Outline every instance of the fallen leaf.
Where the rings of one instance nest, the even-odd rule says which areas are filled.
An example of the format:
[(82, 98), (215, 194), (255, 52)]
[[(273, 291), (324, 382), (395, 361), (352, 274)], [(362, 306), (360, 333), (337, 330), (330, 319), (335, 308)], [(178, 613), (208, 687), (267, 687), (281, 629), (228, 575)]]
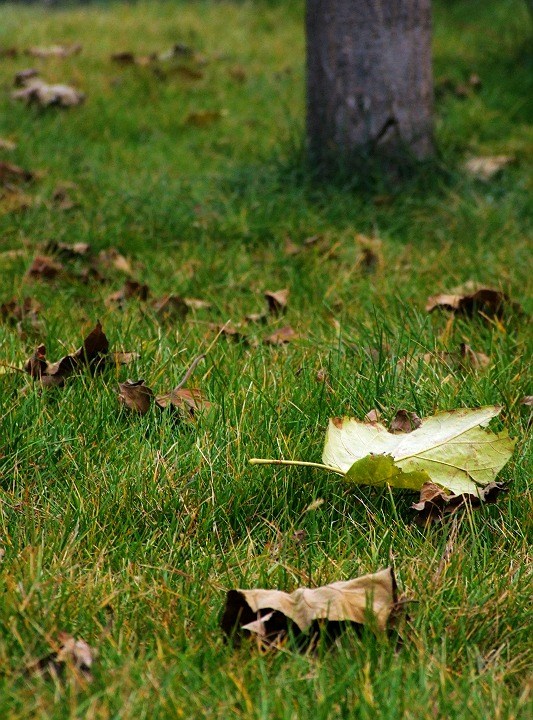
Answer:
[(242, 635), (256, 635), (271, 642), (279, 642), (290, 628), (297, 636), (306, 635), (311, 641), (316, 623), (355, 623), (359, 625), (371, 624), (380, 631), (385, 631), (397, 602), (397, 587), (392, 567), (379, 572), (362, 576), (352, 580), (337, 582), (316, 589), (300, 588), (291, 593), (275, 590), (254, 589), (250, 590), (231, 590), (227, 593), (225, 609), (221, 621), (221, 629), (238, 644)]
[(284, 326), (270, 335), (264, 339), (264, 343), (270, 345), (282, 345), (288, 343), (298, 337), (297, 333), (289, 326)]
[(127, 352), (119, 351), (111, 353), (111, 359), (114, 364), (119, 365), (128, 365), (140, 358), (140, 353), (136, 352)]
[(529, 395), (530, 396), (525, 396), (521, 398), (520, 403), (522, 405), (529, 406), (533, 406), (533, 396)]
[(476, 369), (482, 369), (488, 367), (490, 364), (490, 359), (486, 354), (479, 352), (475, 352), (471, 347), (471, 346), (465, 343), (461, 343), (460, 347), (461, 363), (464, 366)]
[(462, 509), (480, 507), (482, 503), (488, 504), (495, 503), (500, 493), (508, 491), (503, 483), (492, 482), (485, 486), (478, 489), (476, 494), (464, 493), (452, 495), (447, 493), (441, 488), (431, 482), (427, 482), (421, 488), (419, 501), (410, 507), (418, 513), (417, 522), (423, 524), (427, 521), (433, 522)]
[(260, 313), (250, 313), (245, 316), (245, 321), (253, 323), (266, 323), (269, 315), (265, 312)]
[(497, 156), (475, 157), (468, 160), (464, 166), (465, 170), (470, 174), (483, 181), (488, 181), (500, 173), (503, 169), (511, 164), (515, 161), (515, 157), (504, 155)]
[(106, 298), (105, 303), (108, 306), (118, 305), (121, 308), (125, 301), (135, 298), (143, 301), (147, 300), (150, 292), (149, 288), (146, 284), (142, 284), (132, 279), (127, 279), (121, 289), (112, 293)]
[(287, 287), (276, 291), (265, 291), (264, 296), (267, 301), (268, 308), (271, 315), (278, 316), (285, 312), (290, 291)]
[(15, 150), (17, 146), (17, 144), (13, 141), (6, 138), (4, 138), (0, 137), (0, 150), (11, 151)]
[(190, 112), (186, 118), (184, 123), (197, 127), (204, 127), (209, 125), (223, 117), (223, 112), (219, 110), (206, 110), (200, 111)]
[(187, 298), (183, 298), (183, 301), (188, 308), (194, 310), (208, 309), (212, 307), (212, 303), (201, 299), (193, 298), (189, 298), (185, 297)]
[(41, 80), (34, 79), (27, 82), (22, 89), (12, 92), (11, 98), (24, 101), (28, 104), (34, 103), (42, 107), (56, 106), (66, 108), (82, 104), (85, 99), (85, 95), (74, 88), (66, 85), (60, 84), (50, 85)]
[[(57, 207), (61, 210), (69, 210), (75, 207), (79, 204), (76, 200), (74, 200), (71, 194), (73, 191), (78, 190), (76, 184), (68, 182), (57, 185), (53, 192), (52, 198)], [(82, 245), (85, 243), (78, 243), (78, 245)]]
[(382, 246), (382, 241), (378, 238), (370, 238), (361, 234), (356, 234), (356, 241), (359, 251), (359, 256), (356, 261), (357, 267), (361, 268), (366, 274), (372, 274), (381, 271), (384, 264)]
[(66, 379), (80, 366), (88, 366), (92, 372), (102, 368), (106, 363), (109, 346), (108, 340), (98, 320), (94, 328), (85, 339), (82, 346), (71, 355), (67, 355), (53, 363), (47, 361), (45, 345), (40, 345), (26, 363), (24, 369), (30, 376), (39, 381), (43, 387), (55, 387), (63, 385)]
[(389, 431), (393, 433), (409, 433), (421, 426), (422, 422), (416, 413), (402, 409), (399, 409), (396, 414), (389, 427)]
[(141, 415), (145, 415), (149, 411), (154, 395), (152, 390), (146, 385), (144, 380), (133, 381), (128, 379), (123, 383), (119, 383), (119, 401), (127, 408), (132, 411)]
[(26, 50), (25, 54), (36, 58), (44, 59), (52, 57), (57, 58), (63, 58), (79, 54), (82, 50), (82, 45), (78, 44), (74, 44), (69, 46), (59, 45), (54, 45), (46, 47), (31, 47)]
[(42, 306), (37, 301), (30, 297), (25, 297), (21, 303), (15, 299), (0, 305), (0, 317), (3, 321), (7, 321), (13, 323), (17, 323), (28, 319), (33, 322), (37, 320)]
[(382, 485), (419, 490), (425, 483), (430, 481), (455, 493), (478, 494), (480, 488), (492, 482), (511, 456), (515, 442), (510, 439), (506, 430), (496, 434), (484, 430), (489, 421), (500, 413), (502, 407), (489, 406), (476, 409), (463, 409), (439, 413), (422, 421), (420, 427), (406, 434), (394, 435), (381, 425), (364, 423), (352, 418), (330, 420), (323, 453), (323, 464), (339, 471), (356, 484)]
[(209, 323), (210, 329), (217, 331), (220, 335), (226, 338), (235, 342), (249, 342), (246, 334), (242, 332), (240, 326), (235, 326), (228, 322), (223, 324)]
[(381, 414), (378, 410), (374, 408), (369, 411), (365, 416), (365, 421), (369, 423), (377, 423), (379, 422), (381, 418)]
[(6, 47), (4, 48), (0, 48), (0, 58), (10, 58), (12, 59), (18, 57), (19, 52), (18, 48), (14, 47)]
[(64, 270), (64, 266), (50, 257), (38, 255), (34, 258), (30, 267), (28, 268), (27, 273), (29, 277), (43, 279), (53, 279)]
[(67, 666), (80, 672), (83, 677), (87, 680), (92, 680), (91, 670), (94, 660), (93, 656), (94, 652), (90, 646), (82, 639), (77, 639), (69, 634), (61, 631), (58, 635), (57, 649), (53, 650), (50, 654), (27, 667), (27, 672), (34, 672), (47, 673), (56, 676), (61, 676)]
[(203, 392), (197, 388), (188, 389), (183, 387), (178, 387), (167, 394), (157, 396), (155, 402), (161, 409), (165, 409), (169, 407), (175, 408), (188, 417), (193, 418), (199, 413), (206, 412), (212, 407), (212, 403), (209, 402)]
[(130, 261), (125, 257), (114, 247), (111, 247), (101, 251), (98, 255), (98, 262), (103, 266), (109, 268), (113, 268), (122, 272), (128, 275), (132, 275), (132, 267)]
[(35, 178), (33, 173), (16, 165), (4, 162), (0, 162), (0, 183), (5, 184), (19, 183), (22, 182), (26, 183), (31, 181)]
[(469, 281), (463, 285), (455, 288), (447, 293), (435, 295), (428, 298), (425, 311), (430, 312), (436, 309), (442, 309), (472, 317), (475, 312), (487, 315), (500, 317), (504, 315), (506, 310), (511, 310), (518, 314), (522, 312), (518, 303), (511, 301), (507, 294), (500, 290)]
[(18, 71), (14, 77), (13, 83), (15, 87), (21, 87), (25, 85), (30, 80), (35, 78), (39, 75), (39, 71), (34, 68), (29, 68)]
[(286, 237), (284, 244), (284, 254), (287, 256), (294, 256), (298, 254), (302, 251), (302, 247), (296, 244), (292, 241), (290, 237)]
[(44, 251), (68, 260), (73, 260), (85, 257), (90, 253), (91, 249), (90, 244), (82, 242), (74, 243), (72, 244), (54, 240), (49, 240), (44, 247)]
[(184, 299), (176, 295), (170, 294), (154, 300), (152, 304), (155, 313), (160, 319), (165, 321), (177, 319), (183, 320), (186, 316), (189, 310), (189, 306)]
[(244, 67), (240, 65), (236, 65), (228, 69), (228, 73), (231, 78), (237, 82), (242, 83), (246, 81), (247, 77), (247, 73)]

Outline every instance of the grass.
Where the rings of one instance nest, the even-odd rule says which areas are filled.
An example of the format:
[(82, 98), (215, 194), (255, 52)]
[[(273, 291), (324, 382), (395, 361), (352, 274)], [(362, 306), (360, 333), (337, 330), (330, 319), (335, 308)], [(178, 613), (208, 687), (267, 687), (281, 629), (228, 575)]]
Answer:
[[(0, 7), (0, 46), (81, 42), (85, 50), (73, 59), (36, 61), (46, 80), (71, 82), (88, 94), (86, 104), (67, 112), (27, 108), (8, 99), (13, 74), (31, 62), (25, 57), (1, 59), (0, 135), (19, 144), (0, 158), (43, 173), (27, 191), (36, 201), (26, 212), (0, 212), (0, 302), (32, 295), (42, 303), (43, 326), (38, 332), (0, 324), (1, 360), (19, 366), (43, 341), (52, 360), (76, 347), (99, 317), (114, 348), (140, 351), (136, 365), (92, 377), (82, 374), (56, 392), (20, 391), (27, 382), (20, 373), (1, 375), (0, 544), (5, 551), (0, 570), (0, 713), (7, 718), (346, 718), (527, 718), (531, 707), (528, 541), (531, 525), (529, 411), (518, 399), (531, 392), (529, 327), (516, 315), (501, 323), (424, 313), (427, 296), (471, 278), (502, 287), (530, 313), (531, 185), (527, 170), (531, 141), (527, 100), (533, 74), (527, 48), (531, 31), (525, 3), (492, 1), (435, 5), (434, 76), (462, 83), (477, 72), (483, 87), (464, 100), (447, 93), (436, 102), (437, 160), (392, 182), (374, 172), (323, 180), (309, 172), (301, 158), (304, 105), (303, 7), (301, 3), (108, 3), (54, 10), (5, 4)], [(346, 487), (339, 478), (308, 468), (249, 467), (249, 456), (319, 460), (328, 417), (380, 408), (388, 419), (402, 406), (426, 417), (439, 409), (502, 403), (503, 420), (519, 444), (502, 474), (511, 489), (496, 505), (460, 517), (450, 562), (438, 573), (451, 525), (420, 528), (412, 523), (411, 494)], [(402, 648), (377, 636), (345, 637), (332, 649), (309, 657), (287, 649), (277, 655), (226, 646), (217, 627), (227, 588), (270, 586), (287, 590), (349, 578), (387, 566), (393, 559), (401, 589), (414, 598)], [(143, 304), (132, 300), (122, 312), (107, 308), (104, 298), (124, 282), (119, 272), (109, 272), (112, 283), (85, 285), (74, 280), (30, 281), (24, 274), (39, 246), (48, 239), (90, 243), (96, 251), (113, 245), (130, 258), (155, 297), (169, 292), (210, 300), (212, 308), (191, 312), (185, 322), (161, 324)], [(154, 411), (139, 419), (128, 416), (117, 406), (117, 381), (142, 377), (159, 393), (173, 387), (196, 355), (210, 349), (194, 380), (216, 405), (215, 415), (180, 425)], [(73, 633), (98, 649), (92, 684), (24, 675), (24, 666), (48, 653), (61, 629)], [(287, 317), (247, 329), (254, 340), (290, 322), (300, 337), (283, 348), (218, 340), (209, 323), (237, 322), (262, 308), (264, 290), (290, 287)], [(188, 43), (209, 58), (201, 79), (157, 78), (149, 68), (123, 67), (109, 62), (112, 51), (162, 51), (176, 42)], [(492, 358), (485, 371), (416, 360), (423, 353), (457, 348), (462, 341)], [(517, 161), (491, 182), (476, 181), (461, 170), (465, 156), (512, 153)], [(383, 268), (366, 275), (359, 264), (356, 232), (382, 238)], [(63, 212), (52, 202), (54, 187), (67, 180), (76, 183), (77, 208)], [(190, 111), (225, 110), (222, 118), (200, 129), (185, 122)], [(286, 236), (298, 243), (317, 233), (325, 241), (291, 257), (283, 251)], [(246, 73), (243, 83), (228, 71), (238, 67)], [(315, 378), (324, 367), (328, 383)]]

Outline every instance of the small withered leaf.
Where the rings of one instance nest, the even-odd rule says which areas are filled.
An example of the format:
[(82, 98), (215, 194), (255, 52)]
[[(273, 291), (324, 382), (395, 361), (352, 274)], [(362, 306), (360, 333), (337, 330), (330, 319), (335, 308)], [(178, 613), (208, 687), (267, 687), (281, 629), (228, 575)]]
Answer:
[(46, 347), (42, 344), (37, 347), (37, 348), (31, 357), (27, 361), (25, 364), (24, 369), (30, 376), (36, 379), (40, 379), (41, 377), (46, 371), (48, 364), (46, 360)]
[(447, 293), (435, 295), (428, 298), (425, 311), (430, 312), (436, 309), (442, 309), (471, 317), (477, 312), (483, 315), (501, 317), (508, 311), (512, 311), (520, 315), (522, 311), (518, 303), (511, 301), (506, 292), (470, 281), (463, 285), (453, 289)]
[(381, 419), (381, 415), (380, 411), (374, 408), (367, 412), (364, 419), (366, 422), (373, 423), (379, 423)]
[(132, 279), (127, 279), (121, 289), (111, 294), (106, 298), (105, 302), (107, 306), (117, 305), (120, 307), (128, 300), (134, 298), (143, 301), (147, 300), (150, 292), (148, 285), (140, 283)]
[(190, 418), (194, 418), (196, 414), (207, 411), (212, 407), (212, 403), (208, 401), (204, 393), (199, 388), (181, 388), (177, 387), (168, 394), (157, 396), (155, 402), (162, 409), (170, 407), (177, 409)]
[(12, 98), (24, 101), (28, 104), (36, 104), (42, 107), (47, 107), (54, 106), (66, 108), (82, 104), (85, 99), (85, 95), (74, 88), (66, 85), (60, 84), (50, 85), (39, 79), (33, 79), (25, 83), (24, 87), (11, 93)]
[(26, 319), (31, 321), (35, 321), (41, 309), (41, 305), (37, 301), (30, 297), (25, 297), (21, 303), (15, 299), (0, 305), (0, 318), (1, 320), (13, 323), (20, 322)]
[(35, 174), (16, 165), (2, 161), (0, 164), (0, 183), (5, 184), (19, 183), (22, 182), (26, 183), (32, 181)]
[(95, 327), (85, 339), (82, 347), (76, 351), (75, 356), (91, 365), (97, 364), (103, 360), (109, 349), (109, 342), (102, 328), (100, 321), (98, 320)]
[(30, 267), (28, 268), (27, 273), (29, 277), (39, 279), (54, 279), (64, 270), (64, 266), (52, 258), (44, 255), (39, 255), (34, 258)]
[(523, 396), (520, 401), (520, 404), (526, 406), (533, 406), (533, 395), (528, 395), (530, 396)]
[(499, 174), (503, 169), (511, 164), (515, 161), (515, 157), (504, 155), (496, 156), (474, 157), (465, 162), (464, 168), (469, 174), (480, 180), (489, 181)]
[(34, 68), (28, 68), (19, 71), (15, 74), (13, 83), (15, 87), (19, 87), (23, 86), (30, 80), (37, 77), (39, 75), (39, 71)]
[(132, 411), (141, 415), (145, 415), (149, 411), (154, 395), (152, 390), (146, 385), (144, 380), (133, 381), (128, 379), (123, 383), (119, 383), (119, 401), (127, 408)]
[(94, 650), (82, 639), (76, 638), (69, 634), (64, 632), (59, 632), (55, 649), (48, 655), (29, 665), (26, 669), (27, 672), (32, 673), (50, 674), (57, 677), (61, 677), (66, 667), (69, 667), (80, 673), (85, 680), (92, 681), (91, 669), (94, 661)]
[(449, 494), (442, 488), (431, 482), (427, 482), (421, 488), (419, 501), (410, 507), (418, 513), (416, 519), (417, 523), (422, 524), (441, 520), (446, 516), (467, 508), (477, 508), (484, 504), (495, 503), (500, 493), (508, 491), (504, 483), (492, 482), (478, 489), (476, 494), (469, 493)]
[(378, 237), (371, 238), (361, 234), (357, 234), (355, 240), (359, 250), (359, 255), (356, 262), (358, 267), (362, 269), (364, 273), (369, 274), (376, 273), (382, 269), (384, 262), (383, 258), (382, 241)]
[(293, 330), (291, 326), (284, 326), (270, 335), (264, 339), (264, 343), (270, 345), (282, 345), (290, 342), (298, 337), (297, 333)]
[(267, 301), (270, 314), (277, 316), (285, 312), (288, 300), (290, 290), (287, 287), (276, 291), (265, 291), (264, 296)]
[(403, 409), (399, 409), (396, 414), (389, 427), (389, 431), (393, 433), (407, 433), (411, 432), (417, 428), (420, 427), (422, 422), (419, 416), (414, 412)]
[(99, 252), (98, 260), (101, 265), (108, 268), (113, 268), (122, 272), (128, 275), (132, 275), (132, 267), (130, 261), (125, 257), (114, 247), (111, 247)]
[(72, 243), (72, 244), (54, 240), (49, 240), (44, 247), (44, 251), (68, 260), (83, 258), (89, 254), (91, 249), (90, 244), (84, 242)]
[(136, 352), (128, 352), (119, 351), (111, 353), (110, 359), (114, 364), (119, 365), (128, 365), (134, 362), (140, 358), (140, 353)]
[(15, 150), (17, 146), (16, 142), (13, 141), (7, 138), (1, 137), (0, 138), (0, 150), (11, 151)]
[(289, 628), (306, 644), (313, 641), (312, 630), (317, 621), (328, 624), (342, 623), (362, 625), (369, 624), (379, 631), (386, 631), (392, 611), (397, 607), (397, 587), (392, 567), (379, 572), (343, 582), (336, 582), (316, 589), (300, 588), (291, 593), (274, 590), (231, 590), (227, 593), (226, 604), (221, 620), (221, 627), (224, 633), (238, 644), (242, 636), (258, 635), (276, 643), (285, 636)]
[(192, 310), (197, 310), (208, 309), (212, 307), (212, 303), (208, 301), (202, 299), (185, 297), (183, 301), (188, 308)]
[(179, 296), (171, 294), (154, 300), (152, 304), (155, 314), (162, 320), (184, 319), (189, 311), (189, 306), (185, 300)]
[(474, 351), (468, 343), (461, 343), (460, 348), (461, 364), (465, 367), (470, 367), (474, 369), (482, 369), (488, 367), (490, 364), (490, 359), (485, 353)]

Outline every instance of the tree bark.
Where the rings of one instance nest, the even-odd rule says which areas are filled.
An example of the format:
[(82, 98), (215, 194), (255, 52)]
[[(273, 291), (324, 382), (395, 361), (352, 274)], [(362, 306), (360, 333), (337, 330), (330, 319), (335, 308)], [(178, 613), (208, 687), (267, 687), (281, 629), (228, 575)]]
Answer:
[(331, 155), (345, 155), (362, 151), (396, 155), (407, 150), (419, 159), (429, 156), (433, 151), (432, 131), (433, 90), (431, 60), (431, 17), (430, 0), (307, 0), (306, 26), (307, 38), (307, 131), (309, 144), (313, 157), (322, 158)]

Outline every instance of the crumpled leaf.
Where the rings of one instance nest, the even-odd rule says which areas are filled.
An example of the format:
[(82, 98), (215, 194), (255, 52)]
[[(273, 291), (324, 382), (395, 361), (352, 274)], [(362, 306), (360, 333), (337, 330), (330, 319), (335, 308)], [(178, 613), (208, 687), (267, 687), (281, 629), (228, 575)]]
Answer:
[(504, 155), (494, 156), (474, 157), (465, 162), (464, 167), (468, 173), (483, 181), (488, 181), (497, 175), (506, 167), (515, 161), (515, 157)]
[(132, 275), (132, 267), (130, 261), (125, 257), (114, 247), (110, 247), (101, 251), (98, 256), (98, 260), (101, 265), (108, 268), (112, 268), (120, 271), (128, 275)]
[(86, 257), (90, 252), (91, 248), (90, 244), (83, 242), (72, 243), (72, 244), (55, 240), (51, 240), (46, 243), (44, 251), (68, 260), (73, 260)]
[(62, 386), (66, 378), (70, 375), (79, 367), (84, 365), (89, 367), (93, 372), (105, 364), (109, 347), (108, 340), (98, 320), (95, 327), (85, 339), (82, 346), (72, 354), (63, 357), (54, 363), (50, 363), (46, 358), (46, 349), (44, 345), (40, 345), (26, 363), (24, 369), (30, 376), (39, 381), (43, 387)]
[(310, 632), (316, 622), (336, 623), (349, 622), (361, 625), (371, 623), (380, 631), (385, 631), (397, 602), (397, 587), (392, 567), (378, 572), (347, 581), (336, 582), (316, 589), (300, 588), (291, 593), (275, 590), (254, 589), (250, 590), (230, 590), (227, 594), (225, 609), (221, 621), (223, 632), (238, 642), (241, 635), (254, 634), (271, 641), (278, 641), (291, 627), (296, 634)]
[(359, 484), (382, 485), (419, 490), (425, 483), (430, 481), (455, 493), (479, 494), (479, 488), (492, 482), (511, 456), (515, 442), (510, 439), (506, 430), (496, 434), (486, 431), (483, 427), (502, 410), (497, 405), (474, 409), (462, 409), (439, 413), (423, 420), (419, 428), (407, 434), (395, 435), (378, 423), (365, 423), (352, 418), (330, 420), (323, 453), (323, 462), (326, 466), (337, 469), (353, 482)]
[(35, 178), (34, 173), (18, 166), (13, 164), (1, 161), (0, 164), (0, 183), (5, 184), (3, 185), (23, 182), (25, 183), (30, 182)]
[(115, 305), (122, 307), (125, 301), (134, 298), (143, 301), (147, 300), (150, 291), (148, 285), (140, 283), (132, 279), (127, 279), (121, 289), (114, 292), (106, 298), (105, 302), (107, 306), (111, 306)]
[(290, 291), (287, 287), (276, 291), (265, 291), (264, 296), (267, 301), (270, 314), (278, 316), (285, 312)]
[(521, 406), (522, 405), (529, 406), (533, 406), (533, 395), (528, 395), (530, 396), (523, 396), (520, 401)]
[(361, 234), (357, 234), (355, 240), (360, 252), (356, 262), (357, 266), (363, 270), (366, 274), (372, 274), (381, 271), (384, 265), (382, 243), (381, 239), (375, 237), (371, 238)]
[(418, 512), (417, 522), (423, 524), (427, 521), (434, 522), (469, 506), (473, 508), (480, 507), (482, 503), (488, 504), (495, 503), (500, 493), (508, 490), (503, 483), (492, 482), (477, 490), (477, 494), (464, 493), (456, 494), (449, 494), (432, 482), (428, 482), (422, 486), (419, 501), (410, 507)]
[(520, 314), (522, 312), (518, 303), (511, 301), (507, 294), (500, 290), (482, 285), (473, 281), (469, 281), (463, 285), (455, 288), (447, 293), (440, 294), (429, 297), (426, 306), (426, 311), (431, 312), (436, 309), (442, 309), (461, 314), (472, 316), (477, 312), (490, 316), (502, 317), (508, 309)]
[(28, 268), (27, 273), (29, 277), (43, 279), (53, 279), (64, 270), (63, 265), (52, 258), (47, 256), (38, 255), (34, 258), (30, 267)]
[(91, 681), (92, 679), (91, 669), (94, 661), (94, 650), (82, 639), (78, 639), (65, 632), (59, 632), (58, 638), (57, 648), (48, 655), (27, 667), (27, 672), (36, 672), (45, 673), (61, 677), (66, 667), (70, 667), (80, 672), (85, 679)]
[(189, 311), (189, 306), (185, 300), (179, 296), (172, 294), (153, 300), (152, 304), (155, 313), (160, 320), (166, 321), (176, 319), (183, 320)]
[(487, 355), (481, 352), (474, 351), (468, 343), (461, 343), (460, 347), (461, 363), (464, 367), (470, 367), (474, 369), (483, 369), (489, 366), (491, 361)]
[(152, 390), (146, 385), (144, 380), (133, 381), (128, 379), (123, 383), (119, 383), (119, 400), (125, 407), (134, 412), (141, 415), (145, 415), (149, 411), (154, 395)]
[(39, 71), (34, 68), (27, 68), (17, 72), (14, 77), (14, 87), (22, 87), (30, 80), (37, 77), (39, 75)]
[(291, 326), (284, 326), (270, 335), (264, 339), (264, 343), (270, 345), (282, 345), (288, 343), (294, 339), (296, 339), (298, 336)]
[(56, 106), (66, 108), (82, 104), (85, 99), (85, 95), (74, 88), (63, 84), (56, 84), (50, 85), (39, 79), (32, 79), (26, 83), (22, 89), (12, 92), (11, 98), (24, 101), (28, 104), (36, 104), (42, 107)]
[(403, 409), (399, 409), (396, 414), (389, 427), (390, 432), (395, 433), (407, 433), (411, 432), (420, 426), (422, 422), (416, 413)]
[(189, 418), (194, 418), (196, 414), (208, 411), (212, 407), (212, 403), (208, 401), (204, 393), (199, 388), (190, 388), (178, 387), (167, 394), (156, 396), (156, 405), (162, 409), (169, 407), (173, 407)]
[(41, 310), (41, 306), (39, 302), (30, 297), (25, 297), (21, 303), (14, 298), (10, 301), (0, 305), (0, 319), (13, 323), (17, 323), (26, 320), (30, 320), (30, 322), (34, 322), (38, 320), (38, 316)]

